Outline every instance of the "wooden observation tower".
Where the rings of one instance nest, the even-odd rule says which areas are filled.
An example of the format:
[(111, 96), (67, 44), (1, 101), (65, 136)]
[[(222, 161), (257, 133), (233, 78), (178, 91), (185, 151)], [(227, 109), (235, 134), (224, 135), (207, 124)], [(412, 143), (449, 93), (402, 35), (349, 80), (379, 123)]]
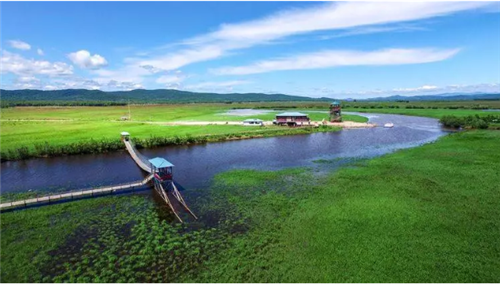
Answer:
[(340, 102), (336, 101), (335, 101), (330, 104), (330, 122), (342, 122), (341, 107), (341, 106)]

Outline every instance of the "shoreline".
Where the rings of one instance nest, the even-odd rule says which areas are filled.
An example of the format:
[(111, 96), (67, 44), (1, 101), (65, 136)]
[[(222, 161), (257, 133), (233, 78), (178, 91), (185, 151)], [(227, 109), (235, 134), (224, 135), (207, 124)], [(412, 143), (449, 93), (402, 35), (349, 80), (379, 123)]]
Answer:
[[(172, 122), (144, 122), (150, 124), (156, 124), (168, 126), (194, 126), (217, 125), (242, 125), (242, 122), (236, 121), (176, 121)], [(344, 121), (342, 122), (325, 122), (324, 126), (334, 127), (338, 127), (346, 129), (357, 128), (370, 128), (377, 127), (377, 124), (365, 122)], [(296, 128), (317, 127), (324, 125), (320, 122), (312, 121), (310, 125), (304, 125)], [(270, 121), (263, 121), (264, 126), (272, 126), (274, 122)], [(284, 129), (288, 126), (283, 126)], [(258, 126), (252, 126), (255, 127), (260, 127)]]
[[(286, 127), (282, 129), (274, 129), (251, 132), (246, 132), (227, 134), (221, 134), (190, 136), (153, 137), (145, 138), (132, 138), (138, 149), (180, 145), (191, 145), (208, 143), (272, 137), (309, 134), (321, 132), (333, 132), (342, 130), (342, 128), (337, 126), (312, 127), (298, 127), (294, 128)], [(123, 144), (120, 139), (104, 139), (98, 140), (90, 139), (89, 141), (85, 141), (63, 145), (51, 145), (46, 141), (32, 144), (34, 149), (23, 146), (14, 150), (12, 149), (1, 153), (1, 163), (12, 161), (17, 161), (40, 158), (45, 158), (76, 155), (109, 153), (124, 150)]]

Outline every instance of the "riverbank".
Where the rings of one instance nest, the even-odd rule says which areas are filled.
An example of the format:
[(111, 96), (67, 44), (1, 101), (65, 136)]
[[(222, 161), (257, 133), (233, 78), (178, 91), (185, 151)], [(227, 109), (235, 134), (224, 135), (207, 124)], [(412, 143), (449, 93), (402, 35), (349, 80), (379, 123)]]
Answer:
[(159, 211), (140, 195), (107, 197), (2, 214), (1, 265), (2, 280), (6, 282), (24, 281), (149, 282), (495, 282), (499, 277), (500, 258), (496, 249), (500, 244), (500, 231), (496, 217), (500, 212), (500, 169), (496, 166), (500, 158), (497, 145), (500, 138), (499, 131), (467, 131), (446, 136), (433, 143), (366, 161), (356, 161), (339, 171), (318, 175), (313, 170), (302, 168), (271, 171), (239, 170), (218, 174), (210, 190), (201, 196), (195, 209), (202, 223), (216, 218), (215, 226), (205, 227), (193, 222), (190, 227), (166, 222)]
[[(326, 122), (323, 125), (321, 121), (311, 121), (311, 125), (306, 125), (306, 127), (311, 126), (315, 126), (317, 127), (321, 125), (339, 127), (344, 129), (365, 128), (370, 128), (378, 126), (375, 124), (364, 122), (347, 121), (339, 122)], [(229, 122), (219, 121), (178, 121), (174, 122), (151, 122), (151, 124), (167, 125), (172, 126), (187, 126), (204, 125), (202, 126), (211, 125), (242, 125), (242, 123), (233, 121)], [(263, 126), (273, 126), (273, 121), (263, 121)], [(257, 125), (252, 127), (258, 127)]]
[[(19, 107), (2, 109), (0, 137), (1, 149), (0, 155), (2, 161), (66, 155), (101, 153), (116, 151), (123, 148), (119, 140), (119, 133), (126, 130), (135, 138), (141, 140), (144, 147), (190, 144), (275, 136), (314, 133), (312, 132), (337, 131), (338, 127), (348, 128), (371, 127), (366, 117), (346, 114), (343, 119), (347, 121), (328, 129), (307, 129), (276, 127), (271, 122), (277, 112), (281, 112), (276, 110), (238, 115), (233, 114), (228, 104), (194, 104), (190, 105), (130, 105), (130, 112), (126, 106), (92, 107)], [(243, 126), (242, 121), (247, 118), (258, 118), (269, 122), (265, 128)], [(309, 116), (314, 122), (329, 118), (327, 112), (310, 111)], [(153, 141), (163, 140), (160, 144)]]
[(395, 114), (404, 115), (426, 117), (434, 118), (439, 119), (444, 116), (448, 115), (452, 115), (461, 117), (474, 115), (485, 116), (495, 114), (494, 112), (474, 109), (417, 109), (395, 108), (347, 108), (343, 110), (349, 112), (368, 113)]
[[(313, 133), (338, 131), (343, 128), (335, 126), (305, 127), (289, 128), (290, 127), (269, 126), (264, 128), (258, 127), (250, 127), (227, 125), (228, 126), (218, 125), (192, 126), (183, 126), (182, 129), (176, 128), (170, 128), (169, 136), (154, 136), (154, 134), (150, 134), (143, 138), (146, 135), (135, 135), (135, 131), (129, 131), (134, 134), (132, 139), (138, 148), (149, 148), (176, 145), (185, 145), (236, 140), (292, 135), (308, 134)], [(118, 135), (120, 129), (115, 129), (114, 134), (115, 139), (105, 138), (101, 139), (83, 138), (79, 141), (73, 142), (63, 142), (67, 140), (58, 140), (57, 137), (64, 138), (52, 133), (53, 139), (45, 142), (32, 142), (26, 141), (23, 143), (15, 145), (9, 144), (9, 146), (2, 145), (1, 160), (7, 161), (46, 157), (53, 157), (65, 155), (92, 154), (103, 153), (124, 150), (124, 146)], [(91, 133), (82, 133), (80, 134), (88, 136)], [(187, 134), (181, 136), (182, 130)], [(206, 134), (206, 132), (216, 132), (213, 134)], [(190, 136), (190, 132), (198, 133)], [(39, 129), (42, 134), (46, 132)], [(162, 127), (159, 125), (154, 125), (157, 127)]]

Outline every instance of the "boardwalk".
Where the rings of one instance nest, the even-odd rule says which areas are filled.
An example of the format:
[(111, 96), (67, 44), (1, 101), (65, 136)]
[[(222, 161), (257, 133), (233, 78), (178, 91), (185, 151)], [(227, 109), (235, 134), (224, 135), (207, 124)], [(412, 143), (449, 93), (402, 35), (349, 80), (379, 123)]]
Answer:
[(125, 145), (127, 150), (138, 166), (145, 171), (149, 173), (151, 173), (151, 168), (149, 164), (148, 159), (138, 152), (135, 148), (131, 143), (132, 142), (128, 141), (125, 140), (123, 141)]
[(172, 186), (172, 194), (177, 201), (185, 208), (187, 212), (197, 219), (197, 216), (190, 210), (179, 191), (171, 179), (166, 181), (157, 180), (154, 175), (151, 164), (147, 158), (138, 152), (132, 143), (127, 139), (122, 139), (125, 145), (127, 150), (132, 158), (140, 168), (150, 174), (144, 180), (135, 182), (112, 186), (68, 192), (21, 200), (10, 202), (0, 203), (0, 209), (1, 211), (10, 209), (21, 208), (39, 204), (51, 204), (51, 202), (66, 200), (80, 199), (86, 197), (99, 196), (132, 189), (143, 186), (152, 180), (154, 181), (154, 187), (160, 196), (166, 203), (180, 222), (183, 222), (179, 215), (175, 210), (168, 196), (167, 191), (163, 186), (162, 182)]
[(117, 193), (121, 191), (129, 190), (146, 185), (153, 177), (153, 175), (150, 175), (143, 180), (135, 182), (112, 186), (110, 186), (93, 189), (82, 190), (56, 194), (33, 198), (4, 203), (0, 204), (0, 210), (4, 210), (16, 208), (21, 207), (25, 207), (38, 204), (49, 203), (55, 201), (76, 199), (91, 196), (95, 196), (107, 194)]

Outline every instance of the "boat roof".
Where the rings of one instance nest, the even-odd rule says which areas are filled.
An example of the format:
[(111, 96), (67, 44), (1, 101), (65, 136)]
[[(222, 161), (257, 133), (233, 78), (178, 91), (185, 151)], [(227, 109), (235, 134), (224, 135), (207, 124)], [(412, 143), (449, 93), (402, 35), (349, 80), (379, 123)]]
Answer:
[(338, 101), (334, 101), (330, 104), (333, 105), (340, 105), (340, 102)]
[(297, 112), (285, 112), (283, 113), (275, 115), (278, 116), (306, 116), (308, 115), (303, 113)]
[(173, 167), (174, 165), (165, 159), (164, 158), (156, 157), (157, 158), (149, 159), (149, 161), (154, 167), (158, 168)]
[(243, 121), (246, 122), (253, 122), (251, 121), (256, 122), (257, 121), (258, 122), (262, 122), (262, 120), (260, 119), (247, 119)]
[(121, 132), (122, 137), (123, 136), (128, 135), (131, 135), (127, 132)]

